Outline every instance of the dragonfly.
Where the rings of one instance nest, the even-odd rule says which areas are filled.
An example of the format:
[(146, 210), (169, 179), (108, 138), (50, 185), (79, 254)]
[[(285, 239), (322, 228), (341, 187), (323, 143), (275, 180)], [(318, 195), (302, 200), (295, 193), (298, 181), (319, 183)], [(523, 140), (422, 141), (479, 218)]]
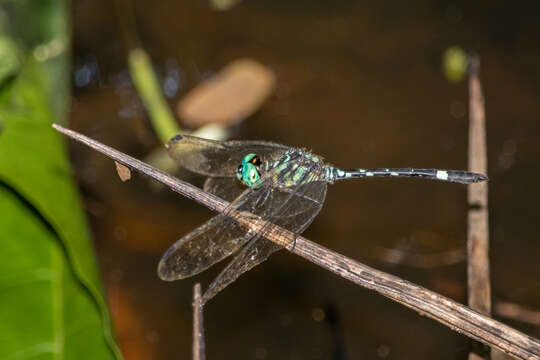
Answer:
[(466, 184), (477, 183), (488, 179), (485, 175), (466, 171), (452, 170), (405, 168), (379, 168), (344, 170), (326, 163), (323, 158), (304, 149), (263, 141), (215, 141), (188, 135), (176, 135), (165, 145), (170, 156), (184, 168), (207, 177), (204, 184), (204, 190), (230, 202), (227, 208), (177, 241), (165, 253), (158, 264), (158, 276), (167, 281), (182, 279), (198, 274), (231, 255), (237, 254), (209, 286), (201, 301), (205, 303), (244, 273), (265, 260), (273, 253), (284, 247), (265, 238), (262, 231), (253, 231), (230, 216), (231, 212), (254, 215), (266, 222), (285, 228), (297, 236), (308, 227), (322, 208), (327, 193), (327, 185), (343, 179), (381, 177), (409, 178), (414, 177)]

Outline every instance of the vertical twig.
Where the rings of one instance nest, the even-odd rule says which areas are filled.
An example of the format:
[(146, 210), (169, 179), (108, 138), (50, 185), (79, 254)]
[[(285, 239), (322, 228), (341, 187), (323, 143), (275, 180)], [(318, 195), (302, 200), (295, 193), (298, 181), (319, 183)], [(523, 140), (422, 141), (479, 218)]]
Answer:
[(205, 360), (205, 347), (204, 336), (203, 313), (203, 309), (201, 299), (202, 298), (201, 291), (201, 287), (200, 283), (195, 283), (193, 291), (193, 360)]
[[(491, 312), (491, 291), (488, 253), (489, 249), (488, 220), (488, 192), (487, 181), (473, 186), (468, 186), (468, 202), (469, 206), (467, 247), (468, 251), (468, 303), (470, 307), (485, 315), (490, 316)], [(469, 77), (469, 167), (470, 171), (487, 174), (487, 162), (485, 116), (484, 102), (479, 75), (480, 60), (474, 54), (471, 58)], [(469, 355), (469, 360), (489, 358), (489, 347), (480, 348), (476, 347), (472, 350), (482, 353), (482, 356), (473, 351)]]

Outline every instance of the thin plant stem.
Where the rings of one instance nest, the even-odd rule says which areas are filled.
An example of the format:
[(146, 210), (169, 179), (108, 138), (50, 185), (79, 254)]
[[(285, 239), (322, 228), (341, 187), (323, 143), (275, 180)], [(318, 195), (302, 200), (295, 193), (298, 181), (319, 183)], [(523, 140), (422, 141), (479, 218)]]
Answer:
[(141, 48), (137, 48), (130, 51), (128, 58), (129, 68), (134, 84), (143, 103), (148, 112), (151, 123), (158, 137), (163, 144), (167, 143), (174, 135), (181, 133), (181, 130), (176, 121), (166, 101), (163, 96), (150, 59), (146, 52)]
[(193, 360), (205, 360), (205, 343), (204, 334), (203, 311), (203, 305), (201, 300), (202, 296), (200, 283), (195, 283), (193, 290), (193, 356)]
[[(468, 187), (468, 202), (469, 206), (468, 217), (467, 255), (468, 285), (468, 305), (473, 309), (487, 316), (491, 316), (491, 295), (489, 251), (488, 210), (488, 181), (473, 185)], [(472, 56), (469, 71), (469, 171), (487, 174), (487, 157), (484, 100), (479, 75), (480, 62), (477, 56)], [(469, 360), (489, 359), (490, 349), (484, 346), (480, 346), (476, 343), (469, 355)]]

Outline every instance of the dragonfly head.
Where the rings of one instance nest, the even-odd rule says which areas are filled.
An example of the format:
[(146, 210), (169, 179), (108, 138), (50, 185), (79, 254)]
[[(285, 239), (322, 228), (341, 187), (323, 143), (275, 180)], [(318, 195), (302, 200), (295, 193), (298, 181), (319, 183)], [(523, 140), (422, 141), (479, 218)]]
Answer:
[(260, 172), (260, 166), (262, 163), (261, 159), (255, 154), (250, 153), (243, 158), (241, 163), (237, 169), (236, 175), (239, 181), (240, 181), (246, 186), (252, 188), (257, 188), (261, 186), (260, 181), (261, 177)]

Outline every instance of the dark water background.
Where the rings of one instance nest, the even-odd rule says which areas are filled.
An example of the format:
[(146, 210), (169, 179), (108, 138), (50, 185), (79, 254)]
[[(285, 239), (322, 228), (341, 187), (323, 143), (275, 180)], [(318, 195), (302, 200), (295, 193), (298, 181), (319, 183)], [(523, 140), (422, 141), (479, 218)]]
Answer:
[[(251, 57), (271, 67), (277, 75), (277, 90), (260, 111), (234, 130), (235, 138), (268, 140), (309, 148), (340, 167), (431, 167), (465, 169), (467, 165), (467, 85), (447, 83), (441, 71), (441, 55), (446, 48), (456, 44), (481, 55), (481, 74), (486, 98), (490, 186), (489, 191), (493, 299), (540, 309), (540, 228), (538, 215), (540, 164), (540, 41), (539, 3), (492, 1), (420, 1), (410, 2), (300, 1), (246, 0), (230, 12), (213, 12), (204, 1), (155, 1), (133, 1), (139, 39), (154, 61), (172, 106), (195, 85), (236, 58)], [(465, 359), (471, 341), (443, 326), (283, 251), (245, 275), (208, 304), (205, 315), (208, 359), (369, 359)], [(171, 192), (156, 190), (140, 176), (121, 184), (110, 161), (84, 147), (72, 144), (72, 158), (85, 200), (119, 341), (127, 359), (187, 359), (191, 357), (191, 293), (194, 280), (207, 285), (222, 266), (188, 280), (166, 284), (157, 278), (156, 267), (162, 253), (173, 242), (213, 216), (210, 211)], [(343, 182), (330, 186), (325, 207), (304, 236), (361, 262), (424, 286), (461, 302), (466, 302), (466, 262), (424, 268), (386, 262), (381, 256), (381, 249), (396, 249), (410, 255), (421, 256), (466, 249), (466, 187), (458, 185), (416, 180), (382, 179)], [(126, 72), (126, 45), (117, 22), (125, 13), (104, 0), (78, 0), (73, 2), (74, 48), (74, 95), (70, 127), (141, 159), (159, 145)], [(494, 316), (533, 336), (540, 337), (540, 327)]]

